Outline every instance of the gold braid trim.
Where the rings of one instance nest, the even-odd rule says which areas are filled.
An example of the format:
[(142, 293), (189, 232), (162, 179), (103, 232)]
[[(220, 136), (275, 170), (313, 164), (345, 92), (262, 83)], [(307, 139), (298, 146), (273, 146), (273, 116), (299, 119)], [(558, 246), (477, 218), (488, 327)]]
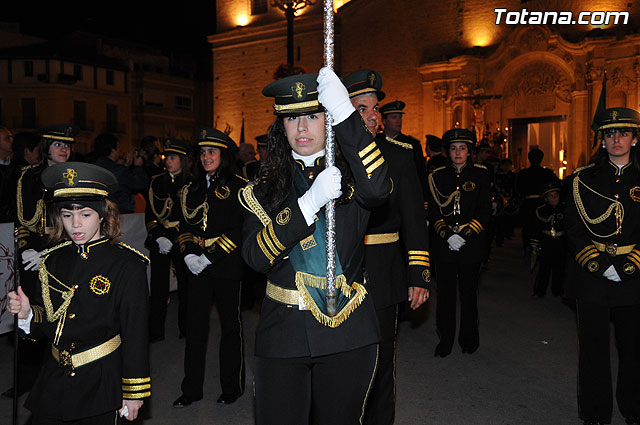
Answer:
[[(448, 216), (458, 211), (459, 213), (460, 194), (459, 190), (454, 191), (448, 196), (443, 195), (437, 188), (433, 176), (432, 172), (428, 177), (429, 186), (434, 199), (436, 203), (439, 207), (440, 211), (443, 216)], [(452, 212), (448, 214), (444, 214), (443, 210), (441, 209), (447, 206), (454, 200), (454, 207)], [(446, 198), (445, 202), (440, 201), (441, 198)]]
[(139, 256), (145, 261), (150, 264), (150, 260), (145, 254), (131, 246), (123, 242), (119, 242), (118, 244), (119, 246), (127, 249), (133, 252)]
[(540, 221), (544, 223), (548, 223), (552, 221), (555, 217), (554, 213), (547, 218), (542, 217), (539, 213), (539, 210), (544, 206), (539, 206), (541, 207), (536, 208), (535, 212), (536, 216)]
[[(157, 177), (164, 175), (162, 174), (153, 177), (150, 185), (149, 186), (149, 192), (148, 197), (150, 206), (153, 213), (159, 220), (164, 220), (168, 218), (171, 212), (173, 205), (173, 201), (169, 195), (167, 198), (161, 198), (156, 196), (153, 190), (153, 183)], [(155, 207), (154, 198), (163, 203), (162, 211), (158, 212)]]
[[(71, 241), (67, 241), (43, 252), (41, 261), (39, 265), (39, 278), (41, 282), (41, 290), (44, 307), (48, 321), (51, 322), (58, 320), (58, 324), (55, 335), (52, 344), (57, 345), (63, 330), (66, 316), (66, 312), (79, 285), (67, 286), (48, 271), (46, 267), (46, 261), (51, 252), (64, 246), (71, 244)], [(59, 308), (54, 312), (50, 291), (53, 290), (61, 294), (63, 301)], [(49, 277), (53, 278), (56, 282), (66, 290), (62, 290), (54, 287), (49, 284)]]
[[(201, 227), (203, 231), (206, 231), (207, 216), (209, 207), (208, 203), (206, 201), (206, 196), (204, 202), (194, 209), (191, 209), (191, 212), (188, 212), (189, 209), (186, 204), (186, 200), (188, 195), (189, 188), (193, 182), (191, 182), (182, 188), (180, 194), (181, 206), (182, 212), (187, 222), (192, 225), (196, 225), (202, 223)], [(190, 222), (189, 220), (193, 219), (201, 209), (203, 211), (203, 215), (201, 219), (195, 222)]]
[(149, 392), (139, 393), (123, 393), (123, 399), (140, 399), (148, 397), (152, 394), (151, 393), (149, 390)]
[(255, 196), (254, 191), (254, 184), (248, 184), (247, 186), (239, 190), (238, 194), (238, 198), (242, 206), (256, 215), (265, 227), (272, 221)]
[(122, 378), (122, 383), (125, 384), (136, 384), (147, 383), (151, 381), (151, 377), (146, 377), (142, 378)]
[(347, 320), (350, 315), (362, 302), (366, 296), (367, 292), (364, 286), (355, 282), (349, 288), (355, 290), (355, 294), (350, 300), (345, 307), (336, 314), (336, 316), (330, 317), (322, 313), (311, 297), (304, 283), (299, 282), (298, 276), (299, 272), (296, 275), (296, 285), (305, 303), (309, 308), (315, 319), (320, 323), (331, 328), (336, 328), (346, 320)]
[[(622, 224), (624, 216), (624, 207), (620, 201), (607, 197), (597, 192), (580, 180), (579, 175), (576, 175), (573, 181), (573, 189), (574, 201), (580, 217), (588, 231), (595, 236), (599, 238), (606, 238), (621, 233), (622, 229)], [(593, 193), (604, 199), (612, 202), (604, 213), (598, 217), (593, 219), (589, 217), (582, 201), (579, 189), (580, 184)], [(610, 217), (615, 208), (616, 230), (608, 235), (600, 235), (591, 230), (591, 229), (587, 223), (595, 225), (601, 223)]]
[(17, 201), (17, 216), (20, 223), (24, 226), (28, 228), (32, 231), (38, 230), (34, 227), (43, 216), (46, 206), (44, 201), (42, 198), (37, 201), (35, 211), (33, 217), (27, 221), (24, 217), (24, 209), (22, 195), (22, 179), (24, 175), (31, 167), (24, 167), (22, 171), (21, 175), (17, 183), (17, 191), (16, 195)]

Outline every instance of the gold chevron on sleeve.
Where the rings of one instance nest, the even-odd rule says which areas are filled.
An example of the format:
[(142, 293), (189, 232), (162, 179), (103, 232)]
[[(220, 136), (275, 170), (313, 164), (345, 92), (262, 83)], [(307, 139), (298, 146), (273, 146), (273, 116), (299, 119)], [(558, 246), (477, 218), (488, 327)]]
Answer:
[(630, 260), (639, 268), (640, 268), (640, 251), (634, 249), (634, 250), (631, 251), (627, 257)]
[(363, 149), (358, 153), (361, 159), (362, 158), (364, 157), (373, 150), (377, 148), (377, 143), (376, 145), (375, 141), (373, 142)]
[(223, 234), (217, 240), (216, 238), (216, 243), (224, 250), (228, 253), (230, 253), (234, 250), (236, 246), (227, 236)]
[(596, 248), (593, 244), (591, 244), (586, 247), (577, 254), (575, 258), (578, 263), (582, 266), (590, 259), (595, 257), (600, 254), (599, 253)]
[(285, 250), (286, 248), (279, 240), (276, 235), (275, 232), (272, 221), (270, 222), (267, 227), (269, 235), (274, 244), (280, 251), (280, 252)]
[(419, 265), (423, 266), (430, 267), (429, 251), (413, 250), (408, 250), (408, 262), (409, 266), (415, 265)]
[(441, 220), (436, 221), (434, 225), (436, 232), (439, 232), (442, 228), (446, 226), (444, 219), (439, 219)]
[(478, 233), (479, 233), (483, 230), (483, 226), (475, 219), (472, 219), (469, 223), (470, 226)]

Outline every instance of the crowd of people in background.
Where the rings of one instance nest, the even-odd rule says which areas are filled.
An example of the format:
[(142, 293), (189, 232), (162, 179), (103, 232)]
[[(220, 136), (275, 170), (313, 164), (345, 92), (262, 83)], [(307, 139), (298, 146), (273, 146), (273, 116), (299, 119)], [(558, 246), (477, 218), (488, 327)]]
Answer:
[[(551, 169), (543, 167), (544, 152), (533, 145), (527, 155), (529, 166), (516, 171), (495, 140), (477, 138), (474, 129), (451, 128), (442, 135), (426, 135), (423, 149), (420, 141), (401, 132), (406, 103), (396, 100), (383, 105), (382, 76), (365, 68), (340, 80), (329, 70), (285, 78), (267, 86), (262, 94), (274, 98), (276, 119), (265, 134), (255, 137), (256, 143), (237, 143), (227, 134), (211, 127), (198, 129), (191, 140), (145, 136), (135, 149), (123, 153), (117, 135), (101, 134), (94, 140), (91, 154), (73, 153), (75, 127), (66, 124), (15, 134), (0, 126), (0, 222), (15, 222), (18, 228), (24, 292), (30, 296), (39, 289), (37, 268), (48, 245), (47, 195), (40, 177), (48, 168), (71, 160), (89, 162), (111, 172), (118, 184), (108, 195), (121, 213), (145, 212), (151, 261), (148, 338), (150, 343), (164, 341), (170, 259), (177, 273), (179, 304), (178, 337), (185, 338), (184, 379), (174, 407), (183, 408), (202, 399), (210, 303), (214, 297), (221, 319), (219, 404), (233, 404), (245, 391), (245, 359), (241, 313), (243, 293), (263, 295), (262, 316), (256, 333), (255, 374), (257, 423), (299, 423), (315, 413), (314, 403), (343, 404), (342, 418), (316, 417), (316, 423), (392, 424), (395, 406), (395, 342), (398, 317), (405, 302), (416, 310), (436, 292), (436, 326), (440, 343), (434, 349), (435, 357), (448, 357), (457, 339), (463, 354), (473, 354), (481, 345), (477, 296), (482, 268), (490, 263), (492, 246), (501, 246), (521, 228), (523, 254), (531, 263), (533, 297), (558, 296), (578, 310), (580, 347), (579, 406), (585, 424), (607, 423), (611, 417), (611, 377), (608, 368), (608, 316), (614, 317), (621, 361), (617, 397), (628, 424), (640, 424), (640, 312), (640, 290), (636, 276), (640, 269), (635, 224), (628, 224), (640, 200), (637, 142), (640, 114), (624, 108), (612, 108), (598, 117), (601, 145), (592, 164), (561, 181)], [(329, 315), (323, 302), (326, 283), (322, 274), (325, 219), (321, 208), (332, 200), (337, 204), (339, 292), (343, 295), (337, 316)], [(29, 391), (45, 347), (33, 345), (23, 351), (41, 353), (22, 360), (20, 385), (4, 395)], [(324, 107), (333, 115), (338, 145), (335, 167), (324, 166)], [(342, 373), (339, 365), (359, 358), (359, 371), (350, 370), (352, 386), (342, 392), (315, 397)], [(314, 399), (288, 416), (278, 400), (283, 391), (290, 399)], [(330, 372), (311, 373), (318, 355), (331, 365)], [(461, 309), (458, 326), (457, 298)]]

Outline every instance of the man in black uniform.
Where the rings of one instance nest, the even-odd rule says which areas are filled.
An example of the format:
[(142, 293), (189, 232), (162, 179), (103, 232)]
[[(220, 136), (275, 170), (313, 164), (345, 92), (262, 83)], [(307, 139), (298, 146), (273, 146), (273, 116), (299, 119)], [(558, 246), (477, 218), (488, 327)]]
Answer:
[(442, 141), (439, 137), (430, 134), (425, 136), (426, 140), (427, 151), (429, 158), (427, 162), (427, 174), (429, 174), (435, 170), (435, 169), (446, 165), (448, 160), (446, 155), (442, 151), (443, 146)]
[(536, 278), (533, 291), (533, 296), (545, 297), (550, 278), (552, 282), (551, 291), (554, 296), (559, 296), (563, 294), (566, 242), (566, 237), (564, 229), (564, 205), (561, 201), (561, 186), (559, 182), (553, 182), (548, 184), (542, 194), (546, 203), (536, 209), (535, 214), (536, 221), (534, 238), (532, 240), (532, 253), (539, 250), (539, 269)]
[(613, 324), (618, 360), (616, 398), (619, 409), (628, 424), (640, 424), (640, 248), (637, 243), (640, 239), (640, 165), (637, 149), (640, 114), (635, 110), (624, 108), (611, 108), (599, 112), (595, 117), (601, 144), (590, 164), (575, 171), (571, 177), (570, 194), (566, 207), (566, 227), (572, 254), (575, 258), (572, 278), (568, 282), (568, 293), (576, 298), (579, 355), (578, 370), (578, 401), (579, 415), (586, 425), (611, 424), (613, 397), (610, 353), (611, 349), (610, 330)]
[[(424, 218), (424, 211), (416, 171), (405, 165), (413, 159), (412, 150), (390, 142), (380, 132), (375, 139), (389, 168), (388, 174), (393, 183), (393, 188), (386, 202), (372, 210), (365, 238), (365, 269), (368, 275), (368, 291), (372, 294), (381, 332), (377, 375), (368, 400), (363, 423), (368, 425), (375, 424), (392, 425), (395, 414), (395, 346), (399, 305), (407, 299), (411, 302), (411, 308), (416, 309), (428, 299), (431, 278), (427, 228)], [(358, 94), (351, 97), (352, 103), (364, 117), (368, 111), (374, 111), (378, 103), (378, 94), (382, 86), (382, 80), (375, 71), (363, 70), (355, 72), (344, 79), (349, 92)], [(372, 73), (377, 76), (371, 85), (367, 73)], [(367, 127), (372, 133), (376, 128)]]
[(382, 122), (384, 127), (383, 132), (384, 138), (390, 141), (400, 142), (397, 144), (406, 144), (411, 146), (411, 148), (418, 178), (421, 186), (421, 190), (423, 198), (423, 202), (426, 202), (428, 198), (428, 193), (426, 163), (423, 150), (420, 141), (410, 136), (406, 135), (401, 132), (405, 105), (402, 101), (397, 100), (384, 105), (379, 109), (382, 117)]
[(546, 184), (556, 181), (558, 180), (552, 170), (542, 167), (541, 164), (544, 154), (542, 150), (535, 148), (528, 153), (528, 159), (530, 163), (530, 167), (521, 170), (516, 174), (515, 189), (522, 202), (520, 209), (520, 219), (522, 226), (522, 232), (523, 248), (528, 249), (535, 224), (534, 215), (536, 208), (543, 204), (542, 191)]
[(443, 141), (449, 153), (449, 165), (437, 169), (428, 176), (431, 196), (429, 203), (429, 221), (436, 234), (432, 247), (437, 269), (437, 298), (436, 325), (440, 341), (435, 351), (436, 356), (444, 357), (450, 354), (454, 342), (456, 327), (456, 293), (459, 288), (461, 310), (460, 319), (459, 343), (463, 353), (474, 353), (479, 345), (477, 294), (481, 263), (486, 256), (486, 230), (491, 212), (491, 203), (490, 182), (484, 165), (473, 164), (471, 153), (476, 140), (474, 132), (464, 129), (452, 129), (443, 134)]

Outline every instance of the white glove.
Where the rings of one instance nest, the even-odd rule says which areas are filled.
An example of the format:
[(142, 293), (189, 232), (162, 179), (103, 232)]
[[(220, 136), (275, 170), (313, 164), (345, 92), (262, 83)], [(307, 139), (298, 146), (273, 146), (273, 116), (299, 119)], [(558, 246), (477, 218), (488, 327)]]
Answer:
[(194, 254), (189, 254), (184, 257), (185, 263), (193, 275), (197, 275), (203, 271), (207, 267), (203, 265), (200, 257)]
[(449, 245), (450, 250), (459, 251), (459, 250), (466, 242), (462, 237), (456, 234), (454, 234), (447, 239), (447, 241)]
[(348, 92), (346, 88), (334, 71), (326, 67), (320, 69), (317, 79), (318, 85), (318, 100), (327, 110), (333, 118), (333, 125), (336, 125), (347, 119), (355, 110), (350, 100)]
[(157, 243), (159, 248), (159, 252), (162, 254), (168, 254), (171, 250), (173, 246), (173, 244), (168, 238), (161, 236), (156, 239), (156, 243)]
[(298, 204), (303, 214), (308, 225), (311, 225), (314, 221), (314, 217), (317, 212), (331, 200), (338, 198), (342, 195), (341, 186), (341, 172), (337, 167), (332, 166), (323, 170), (315, 179), (311, 187), (298, 200)]
[(618, 274), (613, 265), (612, 265), (607, 268), (603, 274), (604, 277), (612, 281), (617, 282), (621, 282), (621, 279)]
[(24, 266), (25, 270), (29, 271), (30, 270), (36, 270), (41, 262), (41, 252), (36, 251), (33, 249), (26, 249), (22, 254), (22, 262)]

